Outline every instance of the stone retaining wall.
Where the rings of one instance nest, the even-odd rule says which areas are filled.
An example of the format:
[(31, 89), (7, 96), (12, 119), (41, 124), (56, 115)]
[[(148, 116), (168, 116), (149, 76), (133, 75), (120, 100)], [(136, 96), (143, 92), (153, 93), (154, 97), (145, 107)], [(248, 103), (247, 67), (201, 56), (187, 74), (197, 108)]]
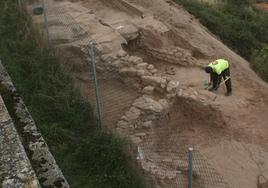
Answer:
[[(48, 147), (40, 132), (37, 129), (36, 125), (23, 101), (19, 96), (8, 74), (5, 69), (0, 62), (0, 88), (1, 94), (4, 100), (9, 102), (6, 104), (9, 112), (15, 124), (16, 128), (8, 130), (12, 133), (17, 130), (19, 135), (21, 139), (22, 144), (26, 152), (36, 174), (41, 186), (43, 187), (47, 187), (68, 188), (69, 186), (54, 158), (50, 152)], [(15, 152), (15, 148), (10, 148), (10, 152), (11, 151)], [(14, 144), (19, 144), (15, 138)], [(7, 142), (7, 146), (12, 143)], [(18, 161), (19, 163), (23, 163), (23, 161)], [(7, 156), (3, 153), (3, 157)], [(11, 187), (14, 188), (13, 184)]]
[(6, 108), (1, 96), (0, 97), (0, 187), (7, 188), (39, 188), (40, 186), (34, 171), (33, 170), (29, 160), (22, 144), (20, 140), (19, 136), (11, 119)]
[(175, 64), (183, 66), (198, 66), (202, 67), (202, 65), (197, 63), (190, 52), (185, 50), (178, 47), (174, 47), (176, 48), (168, 49), (163, 49), (149, 48), (145, 48), (146, 54), (149, 56), (154, 58), (171, 64)]

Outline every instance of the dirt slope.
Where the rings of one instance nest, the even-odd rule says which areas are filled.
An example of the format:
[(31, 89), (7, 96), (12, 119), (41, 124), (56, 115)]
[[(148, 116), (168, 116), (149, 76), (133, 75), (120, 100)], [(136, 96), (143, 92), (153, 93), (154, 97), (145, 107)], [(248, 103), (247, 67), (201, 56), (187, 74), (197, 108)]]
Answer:
[[(55, 21), (56, 10), (61, 10), (61, 14), (72, 18), (71, 23), (75, 22), (87, 32), (78, 40), (84, 40), (88, 35), (101, 45), (103, 54), (115, 59), (119, 51), (125, 50), (129, 55), (141, 57), (145, 61), (155, 66), (158, 72), (152, 74), (161, 77), (166, 77), (172, 80), (179, 81), (181, 90), (185, 91), (194, 90), (197, 96), (203, 96), (205, 100), (209, 100), (210, 108), (200, 107), (199, 102), (195, 97), (189, 102), (183, 100), (172, 103), (170, 110), (171, 116), (166, 126), (167, 131), (163, 135), (163, 130), (156, 128), (152, 130), (152, 134), (140, 129), (153, 137), (157, 134), (160, 139), (154, 141), (161, 143), (161, 149), (166, 152), (170, 145), (185, 141), (187, 145), (193, 145), (211, 162), (213, 166), (232, 188), (257, 188), (261, 176), (268, 182), (268, 84), (262, 81), (250, 68), (248, 62), (233, 52), (205, 28), (191, 15), (181, 7), (171, 1), (157, 0), (89, 0), (55, 1), (50, 0), (50, 24), (54, 42), (60, 46), (82, 47), (68, 31), (62, 33), (61, 25)], [(230, 61), (233, 87), (233, 94), (230, 98), (224, 96), (225, 89), (223, 85), (215, 95), (203, 90), (203, 81), (209, 79), (201, 68), (216, 58), (224, 58)], [(122, 99), (123, 103), (118, 111), (109, 110), (108, 116), (117, 116), (129, 107), (131, 102), (139, 95), (131, 91), (126, 94), (119, 95), (113, 106)], [(90, 96), (90, 91), (87, 87), (88, 78), (82, 83), (80, 75), (87, 75), (87, 69), (83, 68), (76, 71), (80, 80), (84, 94)], [(109, 96), (109, 92), (117, 92), (118, 88), (107, 82), (109, 88), (103, 97)], [(158, 183), (159, 187), (171, 187), (167, 184)], [(148, 154), (156, 148), (152, 145), (148, 150)], [(168, 137), (177, 138), (170, 143)], [(71, 24), (65, 21), (65, 25)]]

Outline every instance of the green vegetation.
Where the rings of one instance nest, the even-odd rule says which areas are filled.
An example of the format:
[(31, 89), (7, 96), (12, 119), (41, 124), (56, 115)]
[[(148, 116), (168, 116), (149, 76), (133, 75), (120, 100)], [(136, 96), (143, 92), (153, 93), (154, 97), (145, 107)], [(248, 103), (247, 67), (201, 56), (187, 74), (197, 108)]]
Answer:
[(126, 154), (127, 145), (124, 141), (109, 134), (103, 132), (98, 128), (90, 106), (73, 87), (72, 78), (66, 69), (59, 63), (60, 59), (45, 47), (39, 34), (32, 25), (32, 20), (26, 13), (18, 8), (15, 0), (0, 0), (0, 58), (10, 74), (17, 89), (23, 98), (39, 128), (46, 140), (50, 148), (67, 179), (72, 187), (83, 188), (100, 188), (104, 187), (115, 188), (136, 188), (143, 187), (142, 179), (137, 171), (131, 164), (131, 157)]
[(198, 0), (177, 0), (177, 2), (181, 4), (192, 14), (199, 18), (200, 22), (204, 25), (211, 31), (215, 34), (220, 37), (223, 42), (230, 47), (236, 52), (246, 59), (251, 61), (252, 66), (264, 79), (268, 80), (268, 61), (263, 61), (263, 53), (267, 53), (267, 50), (266, 50), (268, 42), (268, 13), (256, 9), (253, 5), (251, 0), (227, 0), (220, 3), (215, 4), (203, 3)]
[(255, 61), (254, 62), (252, 65), (255, 70), (261, 75), (263, 75), (264, 79), (268, 81), (268, 44), (267, 46), (263, 48), (260, 52), (255, 52), (257, 53), (253, 54), (253, 58), (251, 58)]

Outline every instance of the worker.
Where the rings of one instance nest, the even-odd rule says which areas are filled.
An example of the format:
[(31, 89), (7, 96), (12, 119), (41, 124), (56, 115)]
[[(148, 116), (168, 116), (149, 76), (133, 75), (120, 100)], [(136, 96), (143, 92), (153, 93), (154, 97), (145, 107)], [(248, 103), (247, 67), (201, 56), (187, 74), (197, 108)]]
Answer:
[(207, 66), (205, 68), (206, 73), (210, 74), (210, 80), (209, 84), (211, 87), (207, 90), (214, 92), (212, 91), (217, 91), (217, 90), (219, 87), (223, 76), (227, 91), (225, 95), (228, 96), (229, 96), (232, 94), (232, 90), (230, 74), (230, 70), (228, 61), (224, 59), (219, 59), (212, 62)]

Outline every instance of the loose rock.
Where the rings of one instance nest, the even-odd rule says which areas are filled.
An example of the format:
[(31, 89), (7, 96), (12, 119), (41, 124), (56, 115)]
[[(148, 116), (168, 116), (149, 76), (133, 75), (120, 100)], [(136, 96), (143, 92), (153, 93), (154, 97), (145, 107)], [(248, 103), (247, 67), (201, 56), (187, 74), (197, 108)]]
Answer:
[(141, 64), (137, 64), (137, 68), (140, 69), (146, 69), (148, 65), (148, 63), (139, 63)]
[(165, 78), (154, 76), (142, 76), (142, 81), (146, 84), (152, 85), (155, 86), (159, 86), (163, 85), (161, 86), (166, 86), (167, 81), (166, 80)]
[(153, 93), (155, 88), (152, 86), (147, 86), (141, 91), (145, 94), (149, 94), (149, 95)]
[(122, 58), (120, 57), (124, 57), (128, 54), (123, 50), (119, 50), (117, 54), (117, 57)]
[(125, 74), (129, 76), (136, 76), (137, 74), (137, 69), (136, 69), (132, 67), (128, 68), (123, 68), (120, 70), (118, 71), (121, 73)]
[(150, 64), (149, 64), (147, 68), (149, 70), (151, 70), (155, 68), (154, 65)]
[(169, 81), (167, 85), (167, 89), (166, 87), (167, 92), (170, 92), (168, 93), (173, 92), (177, 92), (178, 86), (179, 86), (179, 82), (177, 81)]
[(153, 74), (157, 73), (158, 70), (154, 68), (155, 69), (148, 70)]
[(134, 107), (131, 107), (131, 109), (125, 113), (125, 115), (128, 121), (130, 122), (134, 120), (138, 119), (139, 115), (140, 117), (141, 111), (140, 110)]
[(142, 126), (144, 128), (149, 128), (153, 126), (153, 121), (147, 121), (143, 123)]
[(130, 56), (128, 60), (130, 62), (136, 64), (142, 63), (144, 61), (140, 58), (135, 56)]
[(170, 106), (169, 105), (167, 99), (160, 99), (158, 102), (166, 109)]
[(151, 98), (147, 96), (143, 96), (139, 98), (133, 103), (133, 107), (134, 106), (142, 110), (156, 113), (159, 113), (164, 109), (162, 105), (158, 102)]

